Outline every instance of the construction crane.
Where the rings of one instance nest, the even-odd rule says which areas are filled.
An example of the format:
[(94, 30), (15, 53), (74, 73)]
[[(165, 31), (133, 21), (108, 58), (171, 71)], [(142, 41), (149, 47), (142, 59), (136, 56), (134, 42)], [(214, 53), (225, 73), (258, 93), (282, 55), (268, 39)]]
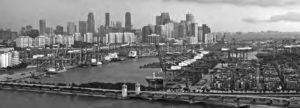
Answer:
[(162, 69), (163, 74), (164, 72), (164, 77), (166, 80), (167, 75), (166, 71), (167, 71), (165, 64), (165, 61), (163, 59), (163, 55), (160, 49), (160, 45), (157, 43), (156, 42), (155, 46), (158, 53), (159, 63), (160, 61), (160, 66)]

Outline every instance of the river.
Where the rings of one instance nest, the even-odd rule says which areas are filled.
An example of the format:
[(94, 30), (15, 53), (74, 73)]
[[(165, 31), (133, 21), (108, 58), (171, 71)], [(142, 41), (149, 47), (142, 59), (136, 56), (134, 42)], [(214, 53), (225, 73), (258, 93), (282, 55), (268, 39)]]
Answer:
[[(193, 105), (182, 103), (160, 102), (153, 101), (133, 100), (120, 100), (114, 99), (100, 98), (80, 96), (71, 96), (54, 94), (40, 93), (25, 92), (11, 91), (0, 91), (0, 98), (1, 96), (0, 104), (0, 108), (221, 108), (220, 106), (202, 105)], [(51, 78), (45, 78), (37, 80), (30, 79), (30, 81), (46, 82), (55, 83), (59, 82), (68, 83), (80, 83), (97, 81), (104, 82), (137, 82), (143, 84), (147, 84), (144, 77), (152, 75), (152, 72), (159, 71), (159, 69), (140, 69), (139, 66), (150, 63), (159, 61), (155, 58), (143, 58), (141, 59), (131, 59), (124, 61), (111, 63), (103, 65), (97, 67), (83, 68), (77, 68), (71, 69), (64, 73), (56, 75)], [(272, 107), (258, 106), (250, 106), (253, 108), (270, 108)]]

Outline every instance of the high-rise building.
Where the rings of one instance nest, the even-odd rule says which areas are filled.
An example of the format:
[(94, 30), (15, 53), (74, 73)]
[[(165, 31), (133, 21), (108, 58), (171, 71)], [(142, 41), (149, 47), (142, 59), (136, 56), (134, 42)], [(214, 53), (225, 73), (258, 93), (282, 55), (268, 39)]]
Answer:
[[(147, 36), (155, 33), (155, 29), (154, 30), (152, 29), (152, 25), (145, 26), (142, 28), (142, 40), (143, 42), (147, 42)], [(156, 28), (154, 27), (154, 28)]]
[(88, 15), (87, 24), (87, 31), (91, 33), (95, 33), (95, 24), (94, 17), (93, 13), (90, 12)]
[(79, 21), (79, 31), (82, 36), (86, 33), (87, 33), (87, 21)]
[(57, 25), (56, 27), (55, 34), (58, 34), (63, 35), (64, 34), (63, 27), (64, 26)]
[(169, 23), (171, 20), (169, 14), (170, 13), (161, 13), (161, 22), (163, 25)]
[(181, 21), (179, 24), (179, 28), (178, 35), (179, 33), (179, 38), (184, 38), (188, 35), (186, 33), (187, 31), (186, 27), (187, 28), (186, 26), (186, 22), (185, 21)]
[(131, 31), (132, 27), (131, 20), (131, 13), (130, 12), (126, 12), (125, 17), (125, 30), (127, 31)]
[(194, 18), (193, 14), (188, 13), (187, 15), (186, 13), (186, 21), (189, 22), (194, 22)]
[(206, 39), (208, 35), (205, 35), (211, 33), (211, 29), (205, 24), (203, 24), (202, 27), (202, 40), (201, 38), (202, 42), (205, 42), (207, 40), (209, 39)]
[(156, 25), (162, 25), (161, 20), (161, 16), (156, 16)]
[(40, 35), (45, 35), (46, 33), (46, 21), (44, 20), (40, 20), (39, 23), (39, 29), (40, 33), (39, 31)]
[(116, 27), (118, 30), (122, 29), (122, 22), (121, 21), (117, 21), (116, 23)]
[(72, 35), (76, 33), (76, 26), (74, 22), (68, 22), (67, 27), (67, 33), (70, 35)]
[(105, 27), (109, 27), (110, 25), (110, 13), (105, 13)]

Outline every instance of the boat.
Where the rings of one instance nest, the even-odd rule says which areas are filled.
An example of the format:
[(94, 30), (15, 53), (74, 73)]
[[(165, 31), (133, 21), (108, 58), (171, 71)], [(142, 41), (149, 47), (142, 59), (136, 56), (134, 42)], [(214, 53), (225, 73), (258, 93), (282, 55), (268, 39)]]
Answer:
[(129, 58), (137, 58), (138, 56), (137, 55), (137, 51), (130, 51), (128, 55)]
[(95, 66), (102, 65), (102, 62), (101, 61), (97, 61), (97, 60), (93, 58), (92, 60), (91, 58), (91, 66)]
[(146, 78), (147, 84), (148, 82), (148, 87), (158, 90), (156, 89), (163, 89), (163, 84), (164, 78), (162, 77), (156, 76), (155, 72), (154, 71), (152, 76), (147, 76)]
[(56, 74), (64, 72), (66, 72), (66, 68), (64, 67), (51, 67), (47, 69), (46, 72), (50, 74)]
[(119, 58), (117, 53), (108, 53), (108, 55), (104, 57), (104, 60), (112, 62), (121, 61), (121, 59)]

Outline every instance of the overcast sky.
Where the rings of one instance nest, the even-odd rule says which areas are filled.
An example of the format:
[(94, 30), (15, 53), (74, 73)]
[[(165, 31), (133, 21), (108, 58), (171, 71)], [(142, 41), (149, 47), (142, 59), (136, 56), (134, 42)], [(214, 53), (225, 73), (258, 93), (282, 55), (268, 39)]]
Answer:
[(139, 28), (145, 25), (151, 24), (155, 24), (155, 16), (160, 14), (162, 12), (169, 12), (172, 20), (177, 21), (185, 19), (185, 14), (190, 13), (194, 14), (196, 22), (200, 24), (208, 24), (214, 32), (235, 32), (240, 31), (244, 32), (253, 31), (273, 30), (282, 31), (300, 31), (300, 0), (0, 0), (0, 28), (10, 28), (19, 31), (22, 26), (28, 25), (32, 25), (36, 28), (38, 28), (38, 19), (45, 19), (47, 23), (47, 26), (54, 27), (57, 25), (61, 25), (66, 26), (67, 22), (74, 21), (77, 25), (79, 20), (87, 20), (87, 16), (89, 12), (93, 12), (95, 17), (96, 27), (104, 24), (104, 16), (105, 12), (111, 12), (111, 20), (116, 21), (122, 21), (124, 26), (125, 12), (128, 11), (132, 13), (132, 21), (134, 28)]

